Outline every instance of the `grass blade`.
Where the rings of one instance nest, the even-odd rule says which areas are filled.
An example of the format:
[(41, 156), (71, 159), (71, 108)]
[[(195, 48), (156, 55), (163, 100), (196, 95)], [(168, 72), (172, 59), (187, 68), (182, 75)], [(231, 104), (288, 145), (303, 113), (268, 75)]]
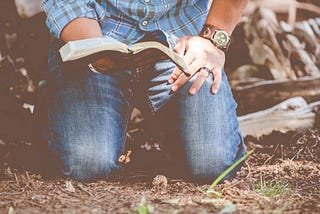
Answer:
[(243, 161), (250, 155), (254, 152), (254, 149), (253, 149), (249, 151), (243, 156), (239, 159), (233, 164), (229, 167), (221, 174), (216, 178), (209, 188), (209, 190), (214, 188), (224, 177), (228, 174), (238, 165)]

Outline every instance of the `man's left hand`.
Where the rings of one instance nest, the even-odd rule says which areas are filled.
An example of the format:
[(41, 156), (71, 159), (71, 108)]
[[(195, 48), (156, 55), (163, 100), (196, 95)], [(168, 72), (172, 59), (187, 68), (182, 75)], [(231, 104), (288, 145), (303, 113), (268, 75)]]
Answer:
[(210, 74), (211, 72), (214, 78), (211, 90), (213, 94), (217, 93), (220, 85), (222, 74), (222, 69), (225, 63), (225, 53), (221, 50), (216, 47), (208, 40), (204, 38), (197, 36), (193, 36), (191, 37), (181, 37), (178, 41), (174, 49), (174, 50), (178, 55), (183, 56), (185, 62), (188, 68), (187, 72), (191, 74), (188, 78), (177, 66), (170, 76), (168, 82), (173, 85), (171, 89), (174, 92), (178, 90), (193, 76), (198, 72), (200, 72), (196, 79), (193, 83), (188, 92), (193, 95), (197, 93)]

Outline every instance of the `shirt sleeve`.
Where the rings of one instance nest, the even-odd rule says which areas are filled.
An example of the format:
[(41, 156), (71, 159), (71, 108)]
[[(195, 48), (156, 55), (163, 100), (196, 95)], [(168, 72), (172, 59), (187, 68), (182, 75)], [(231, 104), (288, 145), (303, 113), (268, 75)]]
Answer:
[(67, 1), (59, 0), (44, 0), (42, 3), (42, 8), (47, 15), (46, 24), (50, 32), (54, 37), (59, 38), (62, 31), (67, 24), (73, 20), (80, 17), (84, 17), (94, 19), (98, 21), (102, 19), (105, 15), (105, 10), (94, 0), (71, 0)]

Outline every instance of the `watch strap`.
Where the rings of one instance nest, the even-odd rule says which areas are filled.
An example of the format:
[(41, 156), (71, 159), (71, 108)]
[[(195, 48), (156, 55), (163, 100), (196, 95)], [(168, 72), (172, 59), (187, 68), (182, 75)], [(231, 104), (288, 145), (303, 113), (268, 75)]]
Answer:
[[(216, 47), (224, 51), (225, 53), (228, 49), (230, 44), (230, 40), (229, 41), (224, 48), (216, 44), (213, 39), (216, 32), (220, 30), (219, 28), (213, 25), (207, 24), (205, 24), (202, 29), (199, 35), (201, 37), (206, 38), (204, 39), (209, 39)], [(229, 37), (230, 38), (230, 34)]]

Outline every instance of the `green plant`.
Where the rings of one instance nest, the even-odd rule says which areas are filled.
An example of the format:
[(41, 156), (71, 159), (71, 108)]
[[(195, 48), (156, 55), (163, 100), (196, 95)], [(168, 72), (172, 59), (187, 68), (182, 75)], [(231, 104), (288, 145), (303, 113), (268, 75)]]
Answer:
[(243, 161), (254, 152), (254, 149), (253, 149), (249, 151), (243, 156), (239, 159), (233, 164), (229, 167), (220, 175), (216, 178), (209, 188), (210, 189), (214, 189), (214, 187), (224, 179), (231, 171)]
[(280, 182), (266, 184), (261, 182), (258, 184), (254, 185), (254, 190), (263, 195), (267, 197), (282, 196), (286, 195), (289, 193), (288, 184), (282, 181), (278, 181)]
[(200, 191), (205, 194), (214, 194), (219, 197), (222, 195), (218, 192), (214, 190), (214, 187), (224, 179), (231, 171), (243, 161), (254, 152), (254, 149), (253, 149), (249, 151), (243, 156), (239, 159), (233, 164), (230, 166), (221, 174), (215, 179), (211, 185), (208, 190), (205, 191), (201, 190)]
[(236, 212), (237, 210), (236, 206), (230, 201), (226, 201), (226, 203), (224, 205), (223, 209), (221, 210), (220, 211), (218, 214), (223, 214)]
[(154, 207), (151, 205), (147, 205), (146, 203), (146, 199), (147, 198), (143, 197), (135, 209), (135, 212), (136, 210), (138, 214), (149, 214), (154, 212)]

